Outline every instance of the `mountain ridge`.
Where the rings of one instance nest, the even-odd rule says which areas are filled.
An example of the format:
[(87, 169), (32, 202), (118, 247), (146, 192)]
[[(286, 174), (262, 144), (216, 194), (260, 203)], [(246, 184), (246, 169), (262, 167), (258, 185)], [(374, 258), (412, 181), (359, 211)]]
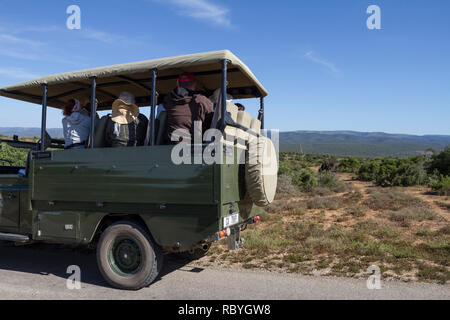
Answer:
[(296, 131), (280, 132), (280, 151), (289, 152), (299, 152), (315, 154), (326, 154), (344, 156), (377, 157), (385, 157), (389, 156), (400, 157), (404, 157), (424, 153), (428, 148), (432, 148), (436, 150), (441, 150), (450, 144), (450, 135), (423, 135), (401, 134), (395, 134), (380, 132), (337, 131), (324, 131), (298, 130)]
[[(424, 153), (428, 148), (432, 148), (438, 151), (443, 149), (450, 144), (450, 135), (435, 135), (437, 134), (418, 135), (397, 133), (373, 132), (362, 132), (349, 130), (327, 131), (298, 130), (292, 131), (280, 132), (280, 151), (285, 152), (300, 152), (314, 154), (326, 154), (339, 156), (382, 157), (392, 156), (397, 157), (404, 157)], [(6, 127), (0, 127), (0, 135), (9, 136), (17, 135), (20, 137), (40, 137), (40, 128)], [(61, 128), (50, 128), (46, 131), (54, 138), (61, 138), (63, 135)]]

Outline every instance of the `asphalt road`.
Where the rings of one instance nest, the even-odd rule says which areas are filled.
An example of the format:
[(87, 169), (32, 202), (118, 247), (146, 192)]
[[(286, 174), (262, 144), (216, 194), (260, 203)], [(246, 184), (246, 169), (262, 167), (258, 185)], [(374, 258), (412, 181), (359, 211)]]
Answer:
[[(302, 299), (450, 299), (450, 285), (415, 283), (407, 283), (392, 281), (383, 281), (381, 290), (368, 290), (364, 279), (360, 280), (343, 278), (317, 277), (256, 271), (200, 268), (184, 264), (179, 260), (168, 258), (160, 277), (149, 287), (136, 292), (118, 290), (110, 288), (102, 278), (97, 268), (95, 256), (92, 252), (51, 245), (34, 245), (22, 247), (16, 247), (9, 243), (0, 242), (0, 299), (149, 299), (181, 299), (186, 300), (207, 299), (231, 300), (248, 299), (252, 300), (281, 299), (295, 300)], [(78, 265), (81, 270), (81, 289), (67, 290), (66, 283), (69, 276), (66, 272), (69, 265)]]

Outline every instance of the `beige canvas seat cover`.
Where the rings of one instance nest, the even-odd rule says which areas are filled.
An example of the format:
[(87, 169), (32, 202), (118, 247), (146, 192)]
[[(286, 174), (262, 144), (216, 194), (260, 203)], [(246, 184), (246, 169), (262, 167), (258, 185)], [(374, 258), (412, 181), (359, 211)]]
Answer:
[(245, 178), (247, 191), (254, 204), (260, 207), (266, 206), (273, 202), (276, 193), (278, 168), (278, 160), (275, 147), (271, 140), (263, 136), (259, 138), (250, 135), (249, 142), (249, 149), (246, 153)]

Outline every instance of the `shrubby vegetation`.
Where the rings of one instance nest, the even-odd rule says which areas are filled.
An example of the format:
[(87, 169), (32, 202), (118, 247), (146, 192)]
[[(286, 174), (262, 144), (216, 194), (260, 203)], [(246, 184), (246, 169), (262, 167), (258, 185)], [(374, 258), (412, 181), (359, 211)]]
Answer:
[(351, 173), (358, 173), (359, 170), (362, 164), (363, 160), (360, 160), (354, 157), (348, 157), (339, 161), (339, 170), (340, 172)]
[(407, 186), (422, 185), (428, 183), (428, 177), (424, 165), (426, 161), (425, 157), (421, 156), (416, 156), (403, 159), (381, 159), (367, 160), (362, 163), (357, 173), (360, 179), (366, 181), (374, 181), (377, 186)]
[(433, 172), (436, 171), (440, 173), (441, 175), (446, 176), (450, 176), (450, 146), (446, 148), (440, 153), (432, 157), (432, 161), (429, 167), (429, 171)]
[[(336, 175), (330, 172), (317, 172), (308, 167), (319, 166), (324, 161), (336, 160), (326, 156), (306, 156), (287, 154), (283, 154), (280, 158), (279, 184), (278, 188), (278, 192), (282, 192), (288, 190), (292, 190), (292, 185), (300, 192), (323, 194), (326, 193), (343, 192), (347, 190), (347, 185), (336, 177)], [(292, 194), (292, 191), (288, 192)]]
[(450, 194), (450, 146), (443, 151), (430, 158), (421, 155), (404, 158), (382, 158), (370, 159), (352, 157), (338, 158), (326, 155), (304, 155), (292, 153), (283, 153), (280, 158), (280, 175), (290, 177), (292, 184), (296, 186), (304, 192), (309, 192), (318, 191), (322, 188), (326, 188), (334, 192), (339, 192), (343, 190), (343, 183), (336, 179), (333, 174), (328, 172), (322, 173), (317, 173), (309, 168), (312, 167), (318, 167), (324, 162), (339, 162), (339, 172), (352, 173), (357, 174), (359, 179), (365, 181), (373, 181), (375, 185), (384, 187), (395, 186), (404, 187), (422, 185), (429, 185), (432, 189), (440, 194), (446, 195)]
[(4, 163), (6, 162), (1, 161), (2, 159), (11, 161), (13, 166), (25, 166), (27, 157), (27, 150), (13, 148), (5, 144), (1, 144), (0, 155), (0, 165), (9, 165), (9, 163)]
[(435, 172), (430, 178), (429, 184), (432, 189), (437, 192), (441, 195), (450, 195), (450, 176), (444, 176)]
[[(424, 184), (433, 185), (437, 192), (450, 184), (450, 177), (431, 164), (438, 158), (440, 162), (442, 157), (417, 156), (404, 159), (369, 159), (350, 157), (335, 159), (328, 156), (309, 156), (297, 154), (281, 154), (277, 199), (265, 209), (266, 213), (260, 216), (263, 223), (249, 226), (245, 234), (246, 246), (239, 254), (226, 251), (226, 241), (211, 248), (206, 265), (226, 261), (232, 264), (239, 263), (244, 268), (253, 268), (310, 274), (318, 272), (325, 275), (364, 276), (368, 265), (376, 264), (380, 266), (384, 278), (393, 277), (409, 280), (437, 281), (443, 284), (450, 282), (450, 272), (448, 268), (449, 254), (450, 227), (439, 211), (431, 206), (433, 202), (444, 210), (450, 209), (447, 198), (427, 197), (415, 197), (415, 191), (393, 186)], [(338, 176), (332, 172), (317, 172), (323, 162), (339, 162), (339, 172), (353, 173), (349, 175), (342, 174)], [(360, 175), (374, 183), (353, 183), (349, 179), (357, 179)], [(386, 187), (373, 187), (375, 183)]]

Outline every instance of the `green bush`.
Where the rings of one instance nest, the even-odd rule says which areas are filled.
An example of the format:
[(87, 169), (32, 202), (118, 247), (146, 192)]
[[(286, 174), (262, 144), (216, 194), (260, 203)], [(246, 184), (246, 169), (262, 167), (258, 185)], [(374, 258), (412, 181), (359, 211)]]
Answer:
[(327, 171), (322, 171), (324, 172), (319, 173), (317, 177), (317, 186), (321, 188), (325, 188), (330, 190), (334, 192), (343, 192), (348, 190), (347, 186), (343, 181), (339, 180), (337, 176), (336, 175), (332, 173)]
[(429, 186), (435, 191), (436, 191), (441, 195), (450, 195), (450, 176), (444, 176), (440, 174), (438, 174), (436, 170), (435, 172), (430, 178)]
[(450, 176), (450, 146), (448, 146), (440, 153), (439, 154), (432, 157), (432, 161), (429, 167), (429, 171), (430, 173), (435, 171), (436, 170), (441, 174), (445, 176)]
[(408, 186), (421, 185), (425, 184), (428, 180), (427, 174), (424, 168), (423, 163), (402, 163), (397, 169), (394, 173), (391, 184), (395, 186)]
[(377, 159), (365, 161), (360, 167), (358, 171), (358, 178), (365, 181), (374, 181), (377, 186), (407, 186), (422, 185), (428, 183), (428, 177), (425, 168), (425, 158), (421, 156), (412, 157), (403, 159)]
[(279, 170), (278, 174), (280, 175), (293, 176), (299, 171), (305, 168), (305, 164), (300, 161), (294, 160), (280, 160), (279, 166)]
[(370, 160), (363, 163), (360, 167), (358, 171), (358, 178), (364, 181), (371, 181), (375, 180), (376, 176), (377, 171), (378, 172), (381, 165), (381, 160), (377, 159), (373, 160)]
[(352, 157), (349, 157), (344, 159), (339, 162), (339, 169), (337, 169), (341, 172), (350, 173), (357, 173), (359, 170), (362, 164), (361, 165), (361, 161), (356, 158)]
[(302, 170), (293, 176), (292, 180), (293, 184), (299, 187), (303, 190), (309, 192), (313, 190), (317, 185), (318, 181), (316, 175), (311, 169), (307, 168), (307, 169)]
[[(0, 155), (0, 159), (7, 160), (11, 161), (13, 166), (25, 166), (26, 164), (27, 154), (27, 150), (13, 148), (5, 144), (1, 144)], [(10, 164), (0, 161), (0, 165), (8, 165)]]

